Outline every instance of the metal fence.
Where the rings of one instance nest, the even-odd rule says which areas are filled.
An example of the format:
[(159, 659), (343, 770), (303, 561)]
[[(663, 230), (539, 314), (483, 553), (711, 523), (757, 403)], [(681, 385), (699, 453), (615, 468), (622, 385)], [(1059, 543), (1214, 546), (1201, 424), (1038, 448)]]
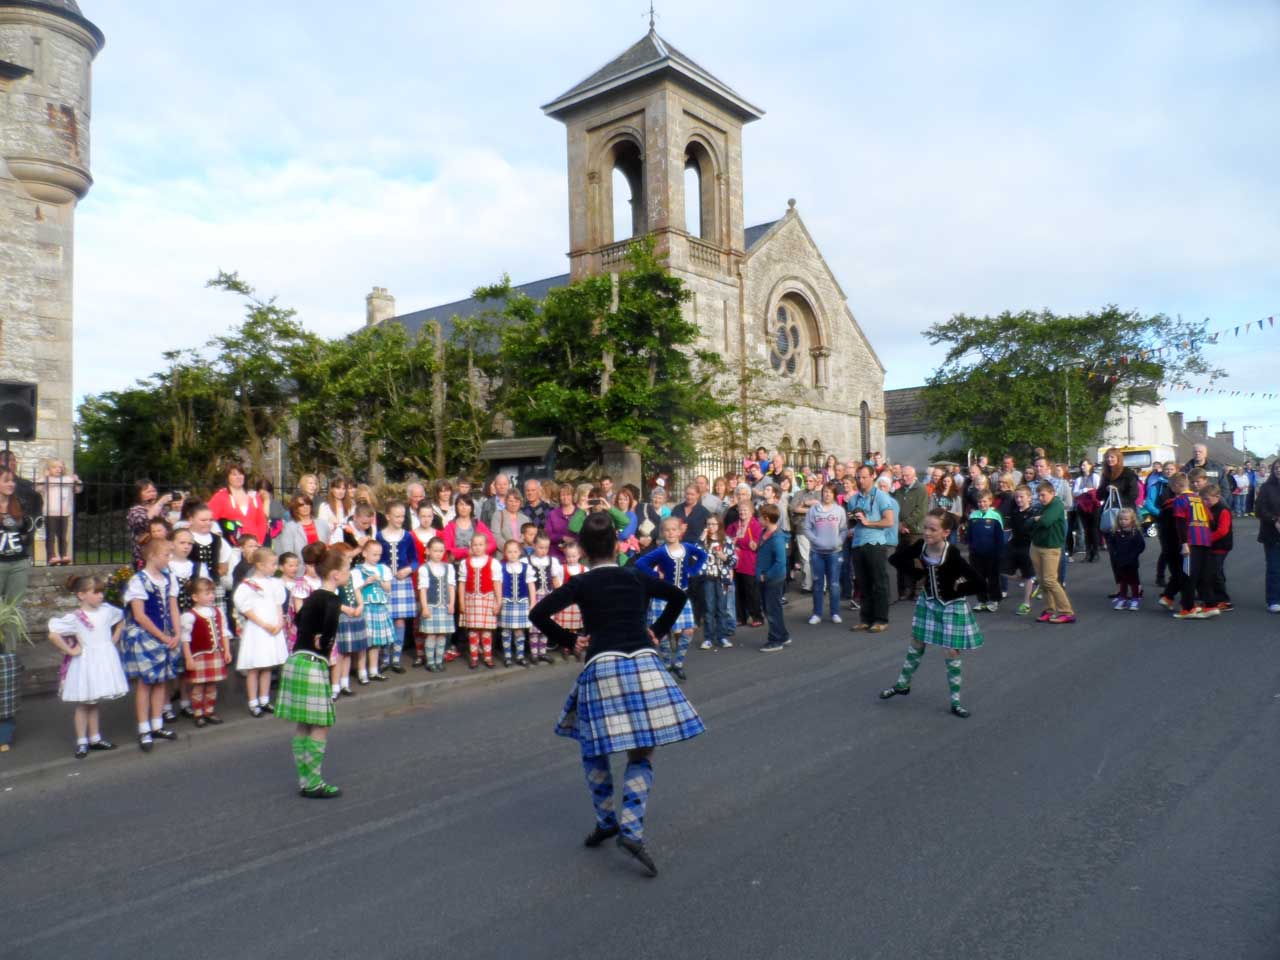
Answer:
[(670, 490), (675, 501), (682, 500), (684, 487), (695, 480), (697, 476), (705, 476), (713, 484), (716, 478), (733, 474), (741, 475), (744, 471), (743, 459), (724, 454), (702, 454), (688, 462), (672, 465), (668, 471), (671, 478)]
[[(137, 502), (137, 487), (134, 479), (125, 479), (71, 483), (62, 488), (70, 502), (64, 518), (59, 504), (62, 499), (55, 483), (47, 484), (43, 475), (37, 475), (21, 466), (16, 494), (25, 512), (39, 518), (32, 542), (32, 558), (36, 566), (48, 565), (53, 558), (68, 559), (77, 564), (128, 564), (132, 562), (134, 538), (126, 522), (128, 512)], [(167, 482), (153, 481), (160, 495), (173, 492), (190, 493), (194, 486), (182, 481)], [(57, 535), (61, 529), (65, 536), (65, 548)]]

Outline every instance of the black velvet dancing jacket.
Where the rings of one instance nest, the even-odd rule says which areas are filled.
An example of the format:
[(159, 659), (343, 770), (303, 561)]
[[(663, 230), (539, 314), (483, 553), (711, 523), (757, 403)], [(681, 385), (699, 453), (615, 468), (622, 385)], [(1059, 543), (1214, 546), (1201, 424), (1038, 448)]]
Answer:
[(983, 581), (961, 554), (960, 550), (950, 544), (945, 544), (941, 561), (936, 564), (926, 564), (922, 558), (925, 545), (923, 540), (906, 550), (891, 555), (890, 562), (916, 581), (920, 582), (925, 596), (947, 604), (979, 592)]
[(687, 601), (684, 591), (662, 580), (644, 575), (632, 567), (620, 567), (611, 564), (597, 567), (573, 577), (538, 603), (529, 614), (530, 622), (554, 644), (571, 650), (579, 634), (564, 628), (552, 619), (553, 615), (576, 603), (581, 611), (584, 626), (580, 634), (591, 637), (586, 659), (607, 651), (630, 653), (653, 645), (646, 619), (650, 598), (666, 601), (665, 609), (651, 629), (659, 638), (669, 632)]

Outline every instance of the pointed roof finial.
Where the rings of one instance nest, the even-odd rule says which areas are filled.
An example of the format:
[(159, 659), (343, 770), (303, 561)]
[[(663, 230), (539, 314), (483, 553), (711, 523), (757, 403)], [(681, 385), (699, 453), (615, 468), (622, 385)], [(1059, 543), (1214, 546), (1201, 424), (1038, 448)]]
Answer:
[(656, 15), (653, 2), (651, 1), (649, 7), (649, 27), (651, 31), (655, 30), (655, 25)]

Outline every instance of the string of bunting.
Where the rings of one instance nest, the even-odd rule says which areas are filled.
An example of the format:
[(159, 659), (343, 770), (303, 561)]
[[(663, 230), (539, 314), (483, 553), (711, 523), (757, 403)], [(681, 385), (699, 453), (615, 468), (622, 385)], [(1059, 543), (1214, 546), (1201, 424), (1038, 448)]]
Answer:
[[(1134, 354), (1099, 360), (1090, 365), (1090, 368), (1126, 366), (1132, 361), (1144, 361), (1150, 358), (1158, 358), (1166, 352), (1191, 349), (1191, 340), (1185, 340), (1178, 344), (1173, 344), (1141, 350)], [(1205, 334), (1205, 343), (1216, 344), (1229, 337), (1237, 337), (1248, 334), (1255, 326), (1259, 332), (1274, 328), (1275, 324), (1274, 315), (1265, 318), (1230, 327), (1225, 327)], [(1090, 373), (1089, 379), (1104, 378), (1109, 382), (1115, 382), (1119, 376)]]

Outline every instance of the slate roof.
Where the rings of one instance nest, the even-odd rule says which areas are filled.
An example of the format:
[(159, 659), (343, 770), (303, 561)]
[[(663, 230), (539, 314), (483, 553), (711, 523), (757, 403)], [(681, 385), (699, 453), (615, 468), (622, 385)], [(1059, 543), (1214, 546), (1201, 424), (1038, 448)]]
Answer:
[(746, 101), (741, 95), (650, 29), (648, 34), (615, 58), (542, 108), (549, 116), (557, 116), (571, 108), (607, 91), (613, 90), (655, 75), (667, 72), (681, 76), (733, 109), (747, 122), (763, 117), (763, 110)]
[[(446, 339), (451, 335), (453, 317), (466, 319), (490, 308), (500, 308), (500, 303), (493, 301), (486, 302), (471, 297), (461, 300), (430, 307), (394, 317), (389, 322), (401, 323), (410, 335), (416, 335), (428, 321), (435, 320), (441, 324), (443, 333)], [(570, 279), (568, 273), (514, 286), (513, 291), (527, 296), (540, 303), (552, 289), (569, 285)], [(745, 244), (749, 251), (777, 221), (773, 221), (745, 228)]]
[(1240, 465), (1248, 458), (1245, 453), (1223, 440), (1213, 436), (1190, 432), (1185, 428), (1181, 431), (1175, 431), (1175, 442), (1180, 462), (1187, 463), (1194, 455), (1194, 445), (1201, 444), (1206, 445), (1208, 457), (1224, 466)]
[(914, 387), (901, 389), (884, 391), (884, 398), (886, 417), (886, 436), (895, 436), (911, 434), (923, 434), (929, 432), (929, 422), (925, 413), (923, 397), (923, 387)]
[(480, 458), (491, 462), (497, 460), (520, 460), (535, 459), (540, 460), (546, 457), (556, 442), (555, 436), (540, 436), (535, 437), (491, 439), (483, 443)]

